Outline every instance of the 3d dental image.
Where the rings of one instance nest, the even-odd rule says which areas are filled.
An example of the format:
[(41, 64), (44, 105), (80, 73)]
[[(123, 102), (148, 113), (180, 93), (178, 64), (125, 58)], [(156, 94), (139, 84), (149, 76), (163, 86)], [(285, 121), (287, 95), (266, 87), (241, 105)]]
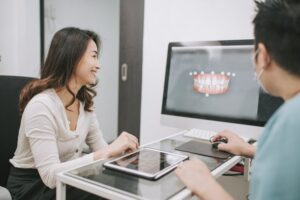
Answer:
[(237, 75), (234, 73), (228, 72), (226, 73), (223, 71), (219, 73), (215, 73), (214, 71), (209, 72), (211, 73), (206, 73), (203, 71), (199, 72), (201, 73), (195, 72), (190, 72), (189, 75), (193, 77), (193, 87), (194, 91), (200, 93), (205, 94), (206, 97), (210, 97), (208, 96), (212, 94), (214, 95), (227, 93), (226, 92), (229, 90), (231, 77), (235, 77)]
[(257, 82), (254, 78), (253, 65), (251, 58), (253, 51), (253, 47), (245, 45), (209, 46), (179, 47), (173, 47), (170, 62), (170, 66), (168, 84), (168, 98), (166, 102), (166, 107), (172, 111), (194, 114), (202, 113), (202, 115), (215, 116), (254, 120), (257, 118), (257, 114), (260, 90)]

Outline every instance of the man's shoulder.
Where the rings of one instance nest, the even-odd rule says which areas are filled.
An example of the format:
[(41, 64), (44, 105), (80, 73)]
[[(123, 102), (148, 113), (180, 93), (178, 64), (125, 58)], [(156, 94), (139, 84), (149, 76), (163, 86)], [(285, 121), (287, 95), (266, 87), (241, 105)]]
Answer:
[(289, 121), (293, 121), (293, 119), (296, 119), (298, 122), (300, 118), (300, 94), (298, 94), (298, 95), (291, 99), (285, 102), (273, 115), (270, 120), (271, 121), (285, 121), (285, 120)]

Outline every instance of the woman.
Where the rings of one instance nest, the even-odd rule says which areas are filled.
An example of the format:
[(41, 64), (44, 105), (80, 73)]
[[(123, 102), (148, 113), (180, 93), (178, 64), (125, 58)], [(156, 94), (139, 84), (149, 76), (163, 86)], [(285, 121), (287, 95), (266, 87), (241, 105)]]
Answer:
[[(257, 149), (245, 142), (232, 132), (228, 131), (224, 131), (215, 136), (214, 140), (224, 137), (228, 139), (228, 144), (221, 144), (217, 147), (221, 150), (248, 157), (255, 157), (252, 172), (249, 197), (255, 200), (281, 200), (285, 199), (294, 200), (300, 199), (300, 194), (299, 190), (300, 182), (299, 174), (300, 162), (299, 152), (300, 128), (300, 33), (300, 2), (297, 0), (268, 0), (260, 2), (256, 1), (257, 9), (257, 14), (253, 21), (254, 25), (255, 41), (255, 72), (257, 75), (257, 79), (263, 89), (273, 95), (281, 97), (286, 101), (273, 115), (266, 125), (261, 137), (259, 140)], [(205, 164), (199, 160), (192, 160), (184, 163), (177, 168), (176, 173), (192, 192), (203, 200), (208, 199), (221, 199), (226, 200), (232, 198), (213, 178)]]
[[(18, 142), (14, 157), (10, 161), (12, 165), (7, 186), (12, 195), (13, 199), (55, 199), (55, 189), (56, 179), (55, 175), (59, 172), (96, 160), (117, 156), (127, 151), (135, 151), (138, 147), (138, 142), (137, 138), (130, 134), (123, 132), (112, 144), (107, 145), (98, 126), (97, 118), (94, 112), (93, 103), (93, 99), (97, 93), (92, 89), (96, 84), (96, 74), (100, 68), (98, 59), (99, 49), (99, 37), (93, 32), (70, 27), (62, 29), (55, 34), (51, 43), (48, 55), (41, 73), (41, 79), (32, 81), (23, 88), (20, 97), (20, 111), (23, 112), (19, 131)], [(84, 199), (84, 194), (70, 188), (67, 192), (67, 198), (74, 199)], [(90, 147), (93, 153), (82, 156), (82, 150), (85, 143)], [(91, 195), (86, 194), (86, 199), (91, 199)]]

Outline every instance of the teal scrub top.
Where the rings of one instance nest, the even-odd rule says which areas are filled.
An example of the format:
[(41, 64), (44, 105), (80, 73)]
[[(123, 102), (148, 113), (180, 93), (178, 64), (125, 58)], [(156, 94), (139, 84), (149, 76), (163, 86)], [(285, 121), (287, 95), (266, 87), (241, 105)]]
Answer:
[(300, 200), (300, 93), (298, 95), (287, 101), (275, 112), (266, 125), (261, 137), (258, 142), (257, 151), (254, 159), (253, 164), (249, 196), (251, 200)]

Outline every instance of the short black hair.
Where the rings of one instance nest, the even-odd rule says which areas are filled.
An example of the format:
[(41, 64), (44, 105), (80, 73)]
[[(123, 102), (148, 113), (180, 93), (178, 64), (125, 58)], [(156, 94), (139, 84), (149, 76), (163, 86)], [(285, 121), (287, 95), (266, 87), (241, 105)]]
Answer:
[(255, 0), (257, 13), (253, 21), (254, 27), (255, 44), (255, 48), (257, 48), (258, 43), (263, 43), (266, 47), (268, 51), (271, 56), (280, 66), (283, 69), (290, 73), (300, 77), (300, 0), (266, 0), (265, 2)]

